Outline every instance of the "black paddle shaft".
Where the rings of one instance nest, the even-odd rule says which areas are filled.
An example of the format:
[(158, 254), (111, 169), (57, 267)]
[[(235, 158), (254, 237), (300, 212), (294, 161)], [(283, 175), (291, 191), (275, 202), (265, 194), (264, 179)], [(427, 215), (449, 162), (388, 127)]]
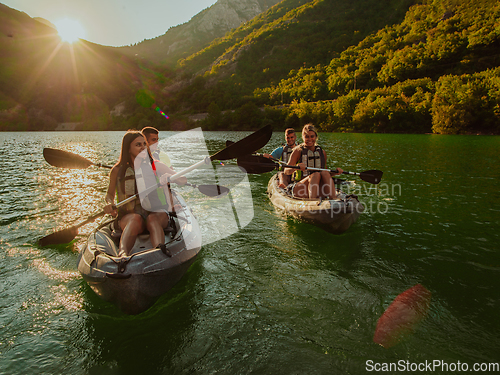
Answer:
[(211, 160), (225, 160), (237, 158), (243, 156), (247, 154), (251, 154), (257, 150), (265, 146), (270, 139), (272, 135), (272, 128), (270, 124), (264, 127), (244, 138), (234, 143), (230, 144), (226, 143), (226, 147), (210, 157)]
[[(248, 155), (238, 158), (238, 165), (249, 173), (252, 174), (260, 174), (269, 172), (277, 168), (281, 164), (282, 167), (287, 168), (300, 169), (300, 167), (286, 164), (273, 158), (272, 160), (261, 155), (257, 154), (258, 155)], [(343, 174), (359, 176), (363, 181), (375, 184), (380, 183), (383, 173), (381, 170), (370, 170), (369, 171), (359, 172), (355, 172), (343, 171)], [(307, 168), (308, 170), (315, 171), (327, 171), (335, 174), (338, 170), (333, 170), (317, 168)]]

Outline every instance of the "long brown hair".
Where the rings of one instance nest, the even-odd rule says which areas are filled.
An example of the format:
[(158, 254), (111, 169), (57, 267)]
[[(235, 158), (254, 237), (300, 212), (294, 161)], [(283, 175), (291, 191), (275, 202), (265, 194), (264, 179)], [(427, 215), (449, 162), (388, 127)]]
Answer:
[[(124, 165), (124, 166), (128, 165), (134, 167), (131, 159), (130, 152), (130, 145), (136, 138), (140, 136), (144, 138), (144, 135), (140, 131), (134, 130), (128, 130), (122, 139), (122, 143), (120, 155), (117, 165)], [(149, 148), (148, 151), (149, 154)]]

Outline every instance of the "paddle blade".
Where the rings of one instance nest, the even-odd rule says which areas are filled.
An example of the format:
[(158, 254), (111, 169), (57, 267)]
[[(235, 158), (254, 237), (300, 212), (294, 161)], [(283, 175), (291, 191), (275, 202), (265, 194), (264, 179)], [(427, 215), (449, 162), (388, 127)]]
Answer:
[(279, 166), (271, 160), (265, 157), (256, 155), (246, 155), (237, 159), (237, 163), (239, 167), (244, 169), (248, 174), (260, 174), (269, 172), (274, 170)]
[(78, 229), (82, 226), (94, 221), (97, 218), (105, 215), (105, 211), (101, 211), (91, 216), (85, 220), (71, 227), (52, 234), (44, 237), (38, 241), (39, 246), (43, 246), (41, 247), (52, 245), (63, 244), (71, 242), (75, 238), (78, 233)]
[(236, 142), (231, 144), (224, 149), (218, 152), (210, 157), (211, 160), (226, 160), (231, 159), (238, 158), (247, 154), (250, 154), (266, 145), (270, 139), (272, 135), (272, 128), (270, 124), (264, 127), (244, 138)]
[(392, 347), (398, 343), (405, 337), (410, 334), (415, 330), (417, 324), (424, 319), (427, 314), (430, 307), (431, 292), (419, 283), (413, 287), (398, 295), (378, 320), (373, 340), (376, 343), (386, 348)]
[(359, 176), (364, 181), (374, 184), (379, 184), (381, 180), (383, 173), (382, 171), (378, 170), (368, 170), (370, 171), (361, 172)]
[(66, 151), (49, 148), (44, 148), (43, 153), (45, 160), (51, 165), (57, 167), (67, 168), (74, 169), (85, 169), (94, 164), (87, 159), (78, 155)]
[(226, 194), (230, 192), (229, 188), (223, 186), (215, 185), (198, 185), (197, 187), (201, 193), (212, 197), (225, 195)]
[(39, 246), (43, 247), (51, 245), (64, 244), (71, 242), (75, 238), (78, 233), (78, 227), (74, 226), (76, 227), (67, 228), (44, 237), (37, 242)]

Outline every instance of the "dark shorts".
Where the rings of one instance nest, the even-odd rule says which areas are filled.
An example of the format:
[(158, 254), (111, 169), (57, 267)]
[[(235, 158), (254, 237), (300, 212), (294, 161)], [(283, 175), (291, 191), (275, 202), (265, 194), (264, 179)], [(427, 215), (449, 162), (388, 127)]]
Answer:
[(123, 211), (119, 212), (118, 217), (118, 222), (125, 216), (132, 213), (139, 214), (143, 219), (145, 221), (150, 213), (150, 212), (146, 210), (139, 204), (137, 204), (132, 211)]

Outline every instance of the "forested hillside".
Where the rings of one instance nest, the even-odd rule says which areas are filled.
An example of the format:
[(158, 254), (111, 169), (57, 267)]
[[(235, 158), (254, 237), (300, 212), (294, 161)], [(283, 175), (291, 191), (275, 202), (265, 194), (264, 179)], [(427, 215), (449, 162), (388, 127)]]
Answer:
[[(128, 104), (128, 114), (144, 110), (135, 100), (136, 91), (146, 86), (161, 88), (153, 85), (163, 83), (158, 78), (158, 72), (154, 72), (142, 65), (118, 52), (116, 48), (102, 46), (82, 40), (72, 45), (62, 42), (55, 29), (23, 13), (0, 4), (0, 130), (52, 130), (62, 123), (77, 123), (79, 129), (108, 129), (113, 128), (115, 121), (110, 113), (116, 105), (123, 102)], [(116, 127), (120, 127), (123, 121), (117, 121)]]
[[(491, 0), (284, 0), (268, 10), (218, 39), (213, 40), (209, 46), (177, 62), (176, 71), (143, 56), (125, 55), (123, 49), (101, 46), (83, 41), (72, 46), (61, 42), (54, 30), (22, 13), (0, 4), (0, 130), (49, 130), (64, 122), (78, 123), (81, 129), (124, 129), (149, 125), (164, 129), (178, 129), (197, 126), (212, 130), (250, 130), (270, 123), (277, 130), (312, 122), (323, 131), (470, 134), (500, 134), (500, 1)], [(204, 120), (195, 123), (189, 116), (199, 113), (209, 113)], [(171, 117), (167, 120), (156, 112), (161, 109)]]
[[(287, 102), (293, 102), (291, 113), (299, 117), (309, 117), (320, 125), (325, 130), (346, 130), (376, 132), (420, 132), (453, 133), (498, 132), (500, 116), (500, 3), (496, 1), (432, 1), (427, 4), (415, 5), (410, 9), (402, 23), (386, 28), (368, 37), (355, 47), (349, 48), (327, 65), (296, 72), (280, 83), (255, 92), (256, 97), (267, 104), (278, 104), (282, 92)], [(304, 102), (317, 102), (313, 106)]]
[[(389, 0), (382, 2), (375, 0), (355, 0), (347, 2), (343, 0), (284, 0), (266, 12), (246, 23), (224, 37), (215, 41), (207, 48), (179, 62), (180, 67), (186, 76), (194, 73), (197, 77), (192, 86), (178, 96), (180, 106), (190, 102), (198, 110), (206, 109), (211, 102), (215, 102), (221, 109), (233, 109), (245, 104), (254, 89), (278, 83), (293, 71), (301, 68), (327, 64), (349, 46), (355, 45), (368, 35), (390, 24), (402, 21), (407, 10), (414, 0)], [(202, 87), (209, 89), (200, 93)]]
[(185, 58), (210, 44), (214, 39), (222, 37), (230, 30), (237, 27), (242, 23), (250, 20), (258, 14), (266, 11), (282, 0), (219, 0), (214, 4), (193, 16), (190, 21), (170, 28), (165, 34), (149, 40), (145, 40), (133, 46), (121, 47), (120, 52), (132, 56), (139, 56), (141, 59), (145, 59), (156, 65), (161, 65), (171, 68), (175, 67), (179, 59)]
[[(281, 16), (269, 23), (270, 13), (257, 18), (253, 24), (262, 23), (261, 27), (245, 34), (245, 26), (183, 63), (186, 68), (193, 66), (197, 69), (205, 64), (194, 64), (218, 48), (226, 50), (204, 74), (199, 76), (176, 97), (182, 103), (190, 102), (197, 111), (207, 110), (211, 113), (204, 124), (213, 128), (246, 126), (250, 116), (252, 126), (262, 123), (274, 123), (277, 127), (296, 126), (312, 121), (325, 131), (472, 133), (500, 133), (500, 2), (493, 0), (432, 0), (415, 2), (398, 22), (388, 23), (371, 33), (368, 26), (377, 27), (378, 2), (364, 1), (341, 2), (331, 1), (312, 1), (291, 10), (279, 7), (291, 3), (284, 1), (272, 10)], [(397, 21), (397, 5), (404, 8), (403, 2), (393, 2), (393, 21)], [(263, 106), (270, 106), (266, 112), (256, 110)], [(223, 115), (224, 108), (236, 110)], [(342, 9), (344, 17), (332, 11)], [(330, 37), (320, 33), (328, 29)], [(284, 109), (271, 109), (282, 104)]]

